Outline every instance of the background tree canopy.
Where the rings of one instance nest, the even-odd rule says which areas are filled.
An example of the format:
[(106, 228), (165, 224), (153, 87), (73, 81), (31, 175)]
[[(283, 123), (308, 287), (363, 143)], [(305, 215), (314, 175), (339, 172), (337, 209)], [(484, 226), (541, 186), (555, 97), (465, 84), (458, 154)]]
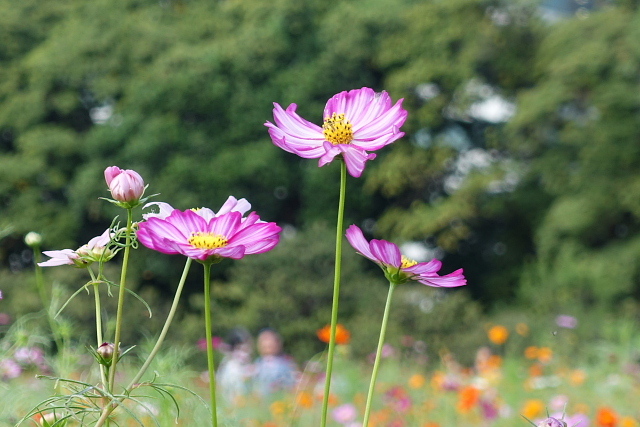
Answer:
[[(382, 151), (360, 180), (349, 179), (347, 223), (359, 223), (371, 236), (417, 243), (423, 254), (444, 258), (444, 273), (464, 266), (471, 295), (487, 307), (521, 303), (552, 311), (578, 304), (612, 306), (623, 299), (640, 297), (640, 201), (640, 12), (637, 1), (614, 2), (556, 21), (544, 20), (537, 1), (459, 0), (237, 1), (64, 0), (51, 2), (26, 1), (0, 4), (0, 222), (7, 237), (0, 242), (3, 265), (15, 273), (29, 264), (20, 262), (21, 236), (32, 229), (45, 235), (45, 249), (77, 246), (103, 230), (118, 211), (97, 198), (107, 195), (102, 173), (109, 164), (139, 171), (160, 199), (180, 208), (207, 206), (215, 209), (230, 195), (247, 198), (263, 218), (298, 230), (295, 248), (315, 247), (319, 228), (330, 230), (334, 222), (338, 176), (335, 164), (319, 169), (314, 161), (300, 159), (273, 146), (262, 123), (271, 119), (272, 103), (297, 103), (302, 116), (319, 123), (325, 100), (339, 91), (367, 86), (387, 91), (410, 111), (403, 140)], [(277, 255), (219, 270), (217, 280), (229, 284), (221, 303), (232, 311), (228, 322), (264, 322), (247, 309), (300, 295), (287, 310), (304, 314), (303, 304), (330, 296), (331, 265), (315, 281), (321, 290), (314, 290), (299, 268), (280, 268), (285, 260)], [(136, 266), (142, 286), (168, 291), (180, 271), (179, 260), (145, 252)], [(257, 268), (272, 289), (259, 301), (251, 298)], [(363, 313), (356, 300), (345, 315), (355, 320)], [(281, 327), (292, 320), (286, 317), (270, 326)], [(200, 292), (197, 277), (191, 291)], [(366, 282), (353, 289), (368, 289)]]

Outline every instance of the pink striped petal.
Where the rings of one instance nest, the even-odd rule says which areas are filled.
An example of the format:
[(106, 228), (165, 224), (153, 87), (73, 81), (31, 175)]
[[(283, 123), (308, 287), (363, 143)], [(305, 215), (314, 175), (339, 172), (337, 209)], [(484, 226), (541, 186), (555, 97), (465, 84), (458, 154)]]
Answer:
[(412, 273), (412, 274), (423, 275), (437, 274), (437, 273), (441, 268), (442, 262), (436, 259), (434, 259), (428, 262), (419, 263), (411, 267), (403, 269), (405, 271)]
[(456, 287), (463, 286), (467, 284), (465, 277), (463, 275), (463, 269), (459, 269), (445, 276), (432, 276), (422, 275), (418, 276), (417, 281), (421, 283), (429, 286), (440, 287)]
[(362, 255), (371, 260), (378, 263), (378, 259), (372, 254), (369, 243), (365, 238), (361, 229), (355, 225), (351, 225), (347, 230), (345, 234), (347, 239), (353, 248)]
[(401, 254), (398, 246), (394, 244), (384, 240), (379, 240), (373, 239), (370, 243), (370, 248), (372, 253), (376, 259), (385, 264), (398, 268), (401, 266)]

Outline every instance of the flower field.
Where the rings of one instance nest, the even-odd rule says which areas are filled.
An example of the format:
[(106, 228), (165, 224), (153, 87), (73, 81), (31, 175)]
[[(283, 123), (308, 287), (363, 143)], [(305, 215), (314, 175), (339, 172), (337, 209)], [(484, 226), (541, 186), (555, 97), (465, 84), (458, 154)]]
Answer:
[[(534, 345), (536, 339), (528, 336), (528, 325), (520, 323), (511, 328), (500, 325), (487, 326), (487, 344), (475, 350), (475, 362), (468, 367), (460, 363), (457, 356), (442, 350), (437, 360), (429, 360), (413, 348), (418, 344), (407, 337), (403, 346), (397, 348), (387, 347), (382, 355), (384, 359), (378, 380), (369, 425), (381, 427), (514, 426), (529, 424), (523, 416), (538, 425), (548, 414), (566, 422), (568, 426), (593, 427), (640, 427), (638, 403), (640, 396), (640, 366), (626, 347), (602, 342), (582, 348), (573, 358), (552, 345)], [(240, 396), (230, 403), (221, 393), (218, 408), (220, 425), (260, 427), (310, 426), (320, 417), (323, 393), (323, 353), (304, 365), (295, 392), (275, 394), (263, 399), (252, 395)], [(0, 427), (12, 426), (38, 402), (52, 392), (57, 383), (44, 379), (35, 379), (36, 374), (48, 374), (53, 369), (64, 369), (60, 359), (48, 359), (40, 347), (17, 348), (6, 354), (0, 364), (3, 381), (0, 386)], [(192, 426), (207, 422), (209, 414), (205, 403), (189, 391), (175, 388), (171, 391), (177, 402), (159, 393), (143, 392), (120, 411), (123, 425)], [(349, 357), (349, 344), (339, 344), (329, 404), (329, 426), (360, 427), (372, 363)], [(162, 383), (172, 383), (189, 389), (204, 398), (208, 388), (206, 372), (186, 366), (185, 359), (190, 350), (182, 352), (175, 350), (160, 354), (152, 367)], [(82, 367), (69, 373), (71, 378), (82, 380), (95, 374), (87, 360), (77, 359), (72, 364)], [(553, 338), (558, 344), (571, 337), (571, 329), (561, 329)], [(124, 363), (126, 373), (134, 371), (133, 366)], [(66, 385), (58, 383), (58, 391), (64, 394)], [(29, 420), (21, 425), (37, 425)]]

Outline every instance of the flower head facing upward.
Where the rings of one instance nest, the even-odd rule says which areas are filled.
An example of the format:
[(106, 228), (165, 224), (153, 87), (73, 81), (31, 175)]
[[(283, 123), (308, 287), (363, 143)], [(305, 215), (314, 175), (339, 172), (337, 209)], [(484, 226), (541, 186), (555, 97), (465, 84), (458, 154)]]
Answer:
[(374, 159), (376, 154), (367, 152), (378, 150), (402, 137), (404, 133), (399, 130), (407, 118), (407, 111), (402, 108), (402, 98), (393, 106), (390, 96), (384, 91), (377, 94), (373, 89), (365, 88), (342, 92), (333, 96), (326, 104), (323, 115), (324, 121), (321, 127), (302, 118), (296, 113), (297, 105), (292, 103), (286, 110), (274, 102), (274, 124), (270, 122), (265, 123), (274, 144), (283, 149), (304, 158), (319, 158), (319, 167), (331, 162), (338, 156), (344, 159), (349, 173), (355, 177), (360, 177), (364, 169), (366, 161)]
[(145, 184), (143, 178), (136, 172), (132, 170), (123, 170), (116, 166), (110, 166), (105, 169), (104, 174), (105, 180), (114, 200), (123, 204), (127, 207), (132, 207), (138, 204), (145, 190)]
[(243, 218), (242, 213), (238, 211), (230, 211), (221, 215), (209, 217), (209, 215), (204, 216), (193, 210), (180, 211), (176, 209), (164, 218), (159, 217), (151, 217), (140, 223), (137, 233), (138, 241), (149, 248), (167, 254), (181, 254), (193, 259), (203, 262), (215, 262), (223, 258), (239, 259), (249, 254), (263, 253), (272, 249), (278, 244), (281, 228), (274, 223), (261, 222), (257, 214), (253, 213)]
[(105, 262), (111, 259), (118, 252), (109, 248), (110, 243), (115, 234), (111, 229), (107, 229), (102, 235), (93, 238), (86, 244), (76, 250), (68, 249), (49, 251), (43, 251), (43, 254), (52, 258), (44, 262), (38, 263), (39, 267), (46, 267), (64, 265), (73, 265), (83, 268), (94, 262), (102, 261)]
[(466, 285), (466, 280), (463, 275), (463, 270), (459, 269), (447, 275), (441, 276), (437, 274), (442, 264), (437, 258), (427, 262), (417, 262), (402, 255), (397, 245), (384, 240), (372, 240), (368, 243), (359, 227), (352, 225), (347, 229), (346, 236), (348, 241), (357, 252), (376, 263), (381, 267), (389, 281), (395, 284), (401, 284), (410, 281), (417, 281), (428, 286), (441, 287), (456, 287)]

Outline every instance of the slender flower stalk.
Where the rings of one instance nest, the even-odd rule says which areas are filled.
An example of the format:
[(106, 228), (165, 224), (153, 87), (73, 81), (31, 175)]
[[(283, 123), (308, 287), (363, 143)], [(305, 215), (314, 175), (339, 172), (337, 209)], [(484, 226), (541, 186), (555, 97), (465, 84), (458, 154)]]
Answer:
[[(177, 310), (178, 305), (190, 268), (192, 262), (191, 258), (188, 257), (179, 283), (168, 315), (162, 330), (152, 350), (143, 364), (126, 388), (126, 391), (131, 391), (136, 385), (142, 377), (152, 362), (159, 351), (163, 343)], [(99, 427), (103, 425), (108, 425), (108, 417), (117, 406), (112, 404), (104, 408), (100, 418), (94, 427)], [(105, 381), (105, 387), (108, 387), (107, 383)], [(100, 365), (102, 370), (104, 366)]]
[[(96, 327), (97, 349), (101, 346), (104, 341), (103, 336), (102, 311), (100, 294), (99, 291), (99, 281), (94, 275), (91, 269), (92, 268), (88, 268), (89, 273), (91, 274), (94, 293), (95, 312), (96, 322)], [(108, 388), (108, 380), (105, 366), (99, 363), (100, 374), (103, 387)]]
[(120, 338), (121, 340), (123, 314), (124, 310), (124, 303), (126, 287), (126, 279), (131, 246), (132, 242), (133, 228), (133, 219), (132, 208), (127, 208), (127, 222), (125, 238), (125, 243), (119, 287), (114, 338), (114, 351), (113, 362), (109, 370), (108, 386), (108, 390), (113, 391), (115, 384), (115, 376), (117, 364), (119, 360)]
[(265, 123), (273, 143), (284, 150), (304, 158), (317, 158), (320, 167), (332, 162), (336, 158), (341, 161), (341, 185), (337, 228), (335, 269), (330, 337), (321, 422), (321, 427), (326, 427), (327, 412), (334, 355), (340, 282), (343, 223), (346, 180), (346, 172), (356, 178), (362, 175), (367, 161), (375, 158), (376, 154), (369, 151), (376, 151), (396, 141), (405, 134), (399, 130), (407, 118), (407, 111), (402, 108), (402, 99), (393, 104), (391, 98), (385, 91), (377, 93), (371, 88), (364, 87), (335, 95), (326, 103), (323, 115), (323, 125), (319, 126), (304, 119), (296, 113), (297, 104), (290, 104), (285, 110), (279, 104), (274, 103), (273, 115), (275, 123)]
[(369, 417), (370, 417), (371, 406), (378, 374), (382, 351), (385, 341), (386, 333), (389, 317), (389, 315), (393, 293), (397, 285), (390, 281), (390, 285), (384, 311), (376, 354), (366, 402), (364, 417), (363, 426), (368, 426)]
[(426, 262), (418, 262), (402, 255), (398, 246), (388, 241), (374, 239), (369, 242), (365, 239), (361, 229), (352, 224), (347, 230), (346, 235), (347, 239), (354, 249), (360, 254), (374, 262), (382, 269), (385, 276), (389, 281), (390, 286), (384, 312), (372, 375), (366, 403), (363, 426), (368, 425), (373, 395), (378, 374), (382, 350), (385, 339), (392, 297), (396, 286), (411, 281), (415, 281), (432, 287), (456, 287), (466, 285), (466, 280), (463, 275), (463, 270), (459, 269), (445, 276), (437, 275), (442, 263), (436, 259)]
[(217, 214), (206, 208), (182, 211), (172, 208), (166, 204), (155, 203), (161, 212), (154, 214), (147, 214), (144, 221), (139, 224), (137, 233), (138, 241), (148, 248), (167, 254), (181, 254), (204, 265), (205, 331), (207, 343), (207, 354), (210, 390), (212, 427), (218, 427), (217, 415), (215, 369), (212, 336), (210, 273), (211, 265), (220, 261), (224, 258), (241, 259), (246, 255), (266, 252), (274, 248), (279, 242), (281, 228), (274, 223), (268, 223), (260, 220), (259, 216), (253, 212), (245, 217), (243, 215), (250, 207), (248, 202), (230, 197)]
[(41, 302), (46, 313), (47, 320), (52, 333), (53, 339), (60, 354), (64, 354), (65, 350), (64, 343), (64, 338), (60, 331), (51, 311), (51, 305), (45, 289), (44, 279), (42, 269), (43, 268), (39, 265), (41, 258), (39, 243), (32, 245), (33, 253), (35, 264), (35, 273), (36, 285)]
[(338, 315), (341, 273), (342, 250), (345, 198), (346, 200), (346, 178), (347, 170), (345, 162), (341, 162), (341, 169), (340, 190), (337, 219), (335, 253), (335, 264), (333, 293), (330, 336), (325, 381), (321, 421), (321, 426), (325, 427), (327, 419), (330, 391), (336, 340), (336, 330), (338, 322)]
[(218, 423), (217, 416), (216, 389), (215, 372), (214, 356), (212, 338), (211, 294), (210, 293), (210, 278), (211, 262), (203, 263), (204, 269), (204, 275), (205, 325), (205, 334), (207, 349), (207, 357), (209, 381), (210, 398), (211, 406), (211, 415), (212, 427), (217, 427)]
[(192, 258), (187, 258), (185, 266), (172, 303), (170, 310), (162, 330), (152, 350), (142, 366), (132, 380), (126, 390), (131, 390), (134, 385), (140, 380), (157, 354), (164, 340), (175, 315), (184, 285), (192, 262)]

